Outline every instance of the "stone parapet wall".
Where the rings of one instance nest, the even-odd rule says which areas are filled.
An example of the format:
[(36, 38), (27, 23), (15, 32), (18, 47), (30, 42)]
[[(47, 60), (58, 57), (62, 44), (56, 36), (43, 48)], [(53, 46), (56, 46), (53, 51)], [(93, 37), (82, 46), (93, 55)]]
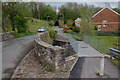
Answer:
[(67, 40), (65, 40), (55, 39), (53, 45), (62, 46), (60, 47), (65, 48), (64, 51), (63, 55), (66, 57), (70, 56), (74, 54), (75, 54), (75, 52), (70, 44), (71, 43)]
[(11, 39), (13, 39), (15, 37), (11, 34), (13, 33), (0, 33), (0, 37), (3, 39), (0, 39), (0, 41), (5, 41)]
[[(60, 68), (61, 70), (65, 61), (65, 57), (62, 55), (64, 51), (65, 48), (62, 48), (58, 46), (54, 46), (43, 41), (42, 38), (43, 37), (45, 38), (46, 37), (46, 39), (49, 39), (49, 36), (43, 36), (43, 35), (47, 35), (49, 33), (46, 32), (42, 32), (44, 33), (39, 33), (36, 38), (35, 41), (35, 47), (34, 45), (35, 49), (34, 52), (36, 57), (43, 65), (47, 66), (51, 66), (52, 70), (55, 71), (60, 71)], [(40, 36), (42, 35), (42, 37)]]

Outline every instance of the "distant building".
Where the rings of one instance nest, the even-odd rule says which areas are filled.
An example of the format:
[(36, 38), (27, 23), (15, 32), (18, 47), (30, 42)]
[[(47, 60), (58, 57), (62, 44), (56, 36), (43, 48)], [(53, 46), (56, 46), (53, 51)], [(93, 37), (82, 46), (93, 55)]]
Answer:
[(103, 8), (103, 9), (98, 12), (99, 13), (94, 14), (92, 18), (92, 22), (97, 26), (99, 32), (100, 31), (118, 31), (119, 30), (120, 32), (120, 14), (109, 8)]
[(81, 19), (79, 18), (78, 17), (75, 21), (75, 26), (80, 27), (80, 23)]

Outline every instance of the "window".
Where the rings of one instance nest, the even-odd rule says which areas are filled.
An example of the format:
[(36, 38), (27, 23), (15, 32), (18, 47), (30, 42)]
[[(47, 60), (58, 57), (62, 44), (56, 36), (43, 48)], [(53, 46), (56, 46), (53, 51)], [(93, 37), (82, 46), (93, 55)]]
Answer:
[(101, 25), (98, 25), (98, 31), (102, 30), (101, 29)]
[(108, 23), (107, 19), (106, 21), (105, 19), (102, 24), (104, 28), (105, 27), (106, 27)]

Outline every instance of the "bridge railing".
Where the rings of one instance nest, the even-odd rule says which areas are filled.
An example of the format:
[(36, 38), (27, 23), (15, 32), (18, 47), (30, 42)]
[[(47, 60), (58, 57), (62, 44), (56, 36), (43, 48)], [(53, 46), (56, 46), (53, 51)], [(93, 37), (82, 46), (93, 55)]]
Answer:
[(109, 48), (110, 52), (110, 56), (112, 59), (113, 55), (119, 56), (120, 59), (120, 50), (115, 49), (113, 48)]

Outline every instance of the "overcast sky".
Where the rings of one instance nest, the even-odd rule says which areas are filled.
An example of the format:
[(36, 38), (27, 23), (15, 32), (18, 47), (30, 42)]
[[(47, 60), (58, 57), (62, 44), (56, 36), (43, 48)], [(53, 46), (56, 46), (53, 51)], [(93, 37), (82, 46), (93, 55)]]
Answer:
[[(61, 6), (61, 5), (66, 3), (67, 2), (75, 2), (79, 4), (85, 4), (85, 3), (89, 5), (93, 5), (103, 7), (105, 7), (105, 2), (109, 2), (109, 3), (111, 7), (112, 8), (116, 8), (117, 7), (118, 9), (118, 3), (120, 0), (15, 0), (17, 1), (30, 2), (31, 1), (40, 2), (44, 2), (46, 4), (53, 6)], [(7, 0), (8, 1), (13, 1), (11, 0)], [(6, 1), (6, 0), (2, 0), (2, 1)]]
[[(77, 2), (75, 3), (81, 4), (85, 4), (97, 6), (101, 7), (105, 7), (105, 2)], [(62, 6), (60, 5), (67, 3), (65, 2), (44, 2), (45, 4), (53, 6)], [(118, 8), (118, 2), (109, 2), (109, 3), (112, 9), (113, 8)]]

